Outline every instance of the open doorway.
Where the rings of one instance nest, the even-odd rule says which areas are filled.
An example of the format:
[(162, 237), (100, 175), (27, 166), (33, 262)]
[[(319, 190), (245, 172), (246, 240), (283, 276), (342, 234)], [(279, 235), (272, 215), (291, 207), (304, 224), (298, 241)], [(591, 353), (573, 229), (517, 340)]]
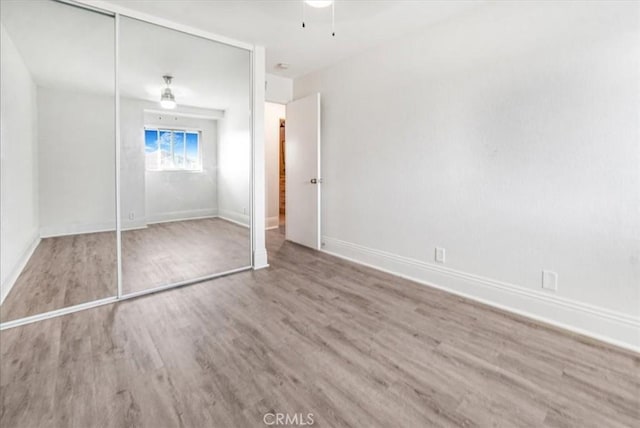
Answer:
[(266, 200), (266, 226), (267, 230), (271, 230), (280, 229), (280, 232), (284, 233), (284, 229), (286, 212), (286, 200), (285, 185), (286, 179), (285, 152), (286, 106), (282, 104), (267, 102), (265, 104), (265, 140)]
[(320, 93), (314, 93), (290, 102), (286, 105), (265, 103), (265, 139), (267, 215), (266, 221), (267, 229), (277, 229), (285, 235), (285, 239), (314, 249), (320, 249), (321, 232), (320, 227), (321, 179), (320, 148)]

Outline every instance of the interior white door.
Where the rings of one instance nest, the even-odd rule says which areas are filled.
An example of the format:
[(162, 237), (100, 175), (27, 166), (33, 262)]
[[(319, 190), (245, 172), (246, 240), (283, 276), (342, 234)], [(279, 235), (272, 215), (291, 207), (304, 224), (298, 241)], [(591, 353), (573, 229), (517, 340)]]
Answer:
[(286, 239), (319, 250), (321, 237), (320, 230), (321, 167), (320, 150), (320, 94), (316, 93), (288, 103), (286, 112), (285, 173), (286, 219)]

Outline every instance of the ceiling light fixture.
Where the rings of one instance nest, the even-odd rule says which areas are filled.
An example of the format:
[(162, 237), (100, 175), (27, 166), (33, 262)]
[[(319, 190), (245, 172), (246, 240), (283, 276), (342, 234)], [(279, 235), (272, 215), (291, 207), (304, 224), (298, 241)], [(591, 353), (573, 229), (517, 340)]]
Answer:
[(163, 108), (168, 109), (174, 109), (177, 105), (173, 94), (170, 87), (173, 77), (169, 75), (164, 75), (163, 78), (167, 86), (161, 93), (161, 99), (160, 103)]
[(305, 13), (305, 4), (315, 8), (325, 8), (331, 5), (332, 23), (332, 36), (335, 36), (335, 0), (302, 0), (302, 28), (306, 28)]

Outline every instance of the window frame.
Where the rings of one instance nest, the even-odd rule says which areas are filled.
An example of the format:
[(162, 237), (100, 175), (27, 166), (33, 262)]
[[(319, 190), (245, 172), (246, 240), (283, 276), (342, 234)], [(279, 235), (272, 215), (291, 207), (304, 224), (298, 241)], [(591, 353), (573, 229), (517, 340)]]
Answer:
[[(194, 169), (180, 168), (166, 168), (150, 169), (148, 168), (145, 155), (145, 172), (171, 172), (194, 173), (203, 173), (202, 129), (200, 128), (179, 127), (160, 125), (154, 125), (150, 124), (144, 126), (144, 132), (145, 134), (143, 147), (146, 149), (146, 131), (156, 131), (158, 136), (158, 141), (161, 132), (171, 132), (171, 152), (173, 158), (174, 144), (174, 133), (184, 133), (184, 143), (185, 161), (186, 163), (187, 134), (197, 134), (197, 158), (198, 168)], [(161, 151), (158, 144), (158, 165), (162, 166), (161, 157)]]

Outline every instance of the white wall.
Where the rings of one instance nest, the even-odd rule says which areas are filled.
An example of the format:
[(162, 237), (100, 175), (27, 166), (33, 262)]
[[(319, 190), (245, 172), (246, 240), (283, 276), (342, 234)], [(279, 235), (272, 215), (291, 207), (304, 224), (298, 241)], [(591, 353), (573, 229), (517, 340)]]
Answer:
[[(153, 114), (152, 111), (160, 111), (158, 103), (124, 97), (121, 101), (121, 216), (123, 229), (144, 227), (147, 223), (217, 215), (217, 152), (216, 143), (218, 135), (216, 121), (224, 117), (224, 111), (180, 106), (170, 114)], [(203, 130), (204, 158), (204, 172), (147, 172), (145, 167), (144, 146), (144, 125), (162, 125), (166, 126), (195, 128)]]
[(38, 92), (38, 133), (40, 232), (42, 237), (115, 229), (115, 145), (114, 98), (110, 96), (39, 87)]
[(146, 171), (146, 189), (145, 193), (146, 203), (146, 218), (147, 222), (173, 221), (191, 218), (210, 217), (218, 215), (217, 198), (217, 123), (213, 120), (175, 116), (168, 114), (160, 114), (146, 113), (145, 118), (145, 124), (151, 126), (167, 126), (180, 128), (197, 129), (201, 131), (200, 147), (203, 171), (194, 172), (188, 171)]
[[(41, 235), (49, 236), (115, 229), (115, 161), (113, 117), (113, 98), (107, 95), (81, 93), (41, 88), (39, 92), (40, 127), (41, 209)], [(144, 125), (155, 121), (145, 113), (145, 109), (158, 109), (157, 103), (123, 97), (121, 104), (121, 212), (123, 229), (142, 227), (152, 222), (217, 215), (216, 148), (217, 131), (214, 120), (181, 117), (176, 121), (172, 119), (171, 125), (203, 129), (204, 158), (204, 173), (168, 172), (146, 172), (144, 160)], [(224, 117), (223, 111), (181, 107), (177, 112), (216, 118)]]
[[(225, 109), (224, 119), (218, 123), (218, 216), (249, 226), (250, 222), (251, 200), (251, 178), (252, 162), (251, 139), (251, 88), (249, 84), (248, 76), (239, 75), (236, 80), (228, 82), (228, 89), (231, 94), (228, 104)], [(247, 55), (245, 64), (246, 68), (239, 65), (238, 69), (250, 69), (250, 59)]]
[(286, 115), (286, 107), (281, 104), (267, 102), (265, 105), (265, 154), (266, 164), (265, 168), (266, 172), (266, 227), (271, 228), (278, 227), (279, 223), (279, 155), (280, 133), (280, 119), (284, 119)]
[(248, 119), (247, 110), (239, 111), (235, 108), (225, 110), (225, 119), (219, 123), (218, 158), (219, 162), (218, 169), (218, 212), (221, 217), (246, 225), (250, 224), (250, 183), (251, 161), (251, 132)]
[(1, 197), (0, 214), (1, 221), (0, 242), (0, 303), (3, 301), (39, 241), (38, 218), (37, 136), (36, 87), (24, 62), (7, 33), (4, 26), (0, 25), (0, 65), (1, 121), (0, 150)]
[(266, 87), (265, 96), (267, 101), (270, 102), (282, 104), (286, 104), (292, 100), (293, 92), (293, 80), (288, 78), (283, 77), (270, 74), (266, 74)]
[(120, 210), (122, 230), (144, 227), (147, 223), (146, 214), (146, 174), (145, 167), (144, 130), (145, 116), (144, 109), (151, 104), (145, 101), (122, 97), (120, 103), (120, 197), (121, 205)]
[[(485, 5), (472, 12), (294, 81), (295, 99), (318, 90), (323, 96), (323, 238), (326, 250), (623, 345), (640, 348), (640, 183), (639, 116), (640, 4), (636, 2), (505, 2)], [(541, 270), (551, 269), (560, 275), (557, 293), (541, 289)], [(446, 248), (446, 264), (434, 264), (434, 247)]]

